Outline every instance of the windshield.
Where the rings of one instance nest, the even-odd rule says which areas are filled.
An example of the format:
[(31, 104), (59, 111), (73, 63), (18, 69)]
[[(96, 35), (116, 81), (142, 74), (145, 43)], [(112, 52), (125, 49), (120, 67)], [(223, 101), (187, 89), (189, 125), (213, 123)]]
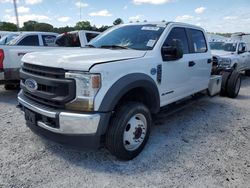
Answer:
[(107, 31), (97, 37), (90, 42), (89, 45), (90, 46), (98, 48), (109, 48), (107, 47), (113, 48), (120, 47), (125, 49), (126, 48), (138, 50), (152, 50), (160, 37), (165, 28), (164, 27), (160, 27), (156, 25), (150, 24), (147, 24), (143, 25), (128, 25), (119, 27), (115, 27)]
[(237, 43), (233, 43), (217, 42), (210, 42), (210, 46), (211, 50), (221, 50), (230, 52), (234, 52), (236, 51)]
[(7, 35), (0, 39), (0, 45), (4, 45), (9, 43), (9, 42), (14, 39), (19, 35), (16, 34), (12, 34), (14, 35)]

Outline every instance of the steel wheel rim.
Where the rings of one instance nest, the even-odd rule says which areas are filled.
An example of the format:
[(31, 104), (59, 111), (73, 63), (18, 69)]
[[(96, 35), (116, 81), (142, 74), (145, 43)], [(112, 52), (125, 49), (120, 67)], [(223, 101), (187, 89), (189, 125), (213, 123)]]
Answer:
[(240, 89), (240, 85), (241, 81), (240, 78), (238, 78), (236, 83), (235, 92), (236, 93), (238, 93)]
[(145, 139), (147, 130), (147, 122), (146, 117), (142, 114), (138, 113), (130, 118), (130, 119), (126, 124), (124, 131), (123, 138), (123, 144), (126, 150), (131, 151), (133, 151), (139, 148), (142, 144)]

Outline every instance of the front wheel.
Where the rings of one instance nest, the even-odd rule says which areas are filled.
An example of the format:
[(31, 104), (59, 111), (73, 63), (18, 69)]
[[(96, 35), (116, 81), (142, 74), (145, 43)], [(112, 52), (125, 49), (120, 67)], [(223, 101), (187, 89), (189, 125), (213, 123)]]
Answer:
[(147, 142), (148, 138), (149, 138), (150, 130), (152, 122), (151, 114), (147, 107), (141, 103), (135, 102), (131, 102), (120, 107), (112, 118), (111, 123), (106, 135), (106, 146), (109, 151), (119, 159), (124, 160), (130, 160), (137, 156), (142, 150)]

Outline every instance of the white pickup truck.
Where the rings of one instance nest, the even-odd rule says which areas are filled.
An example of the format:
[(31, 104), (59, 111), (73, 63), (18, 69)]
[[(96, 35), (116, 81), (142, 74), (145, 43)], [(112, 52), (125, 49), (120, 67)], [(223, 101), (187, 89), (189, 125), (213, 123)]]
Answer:
[[(134, 23), (115, 26), (101, 34), (89, 43), (89, 48), (77, 49), (65, 49), (27, 54), (22, 58), (23, 64), (20, 71), (21, 83), (21, 90), (17, 97), (21, 108), (24, 112), (27, 125), (36, 132), (59, 142), (75, 144), (84, 147), (97, 147), (104, 146), (119, 159), (129, 160), (137, 156), (143, 149), (149, 137), (152, 120), (151, 115), (159, 112), (161, 108), (186, 97), (208, 89), (210, 96), (220, 92), (223, 72), (211, 76), (211, 72), (216, 72), (216, 67), (212, 67), (212, 58), (205, 32), (202, 28), (182, 23), (169, 22), (149, 23)], [(239, 73), (233, 71), (227, 78), (225, 90), (226, 95), (233, 98), (237, 96), (240, 90), (241, 80)]]
[(80, 31), (75, 31), (59, 35), (55, 33), (35, 32), (25, 32), (13, 40), (6, 46), (0, 46), (0, 57), (3, 57), (3, 60), (0, 59), (0, 84), (5, 84), (5, 89), (16, 89), (19, 85), (19, 71), (21, 64), (21, 59), (26, 53), (33, 52), (37, 52), (49, 50), (58, 49), (58, 47), (85, 47), (88, 42), (99, 34), (99, 32), (82, 30)]
[(55, 41), (56, 37), (59, 34), (48, 32), (24, 32), (19, 35), (19, 36), (12, 40), (10, 42), (8, 45), (1, 45), (0, 48), (0, 84), (4, 84), (5, 85), (5, 89), (12, 89), (19, 85), (19, 71), (21, 64), (21, 58), (27, 53), (37, 51), (43, 51), (48, 50), (48, 47), (54, 46)]
[(90, 31), (84, 30), (81, 30), (77, 31), (67, 32), (62, 34), (57, 37), (55, 43), (57, 46), (64, 47), (85, 47), (93, 38), (97, 37), (100, 33), (101, 32)]
[(224, 42), (210, 42), (211, 52), (213, 56), (213, 60), (217, 62), (220, 67), (223, 68), (227, 69), (228, 68), (232, 68), (238, 71), (245, 71), (246, 75), (250, 76), (250, 49), (247, 48), (247, 44), (245, 42), (241, 41), (228, 41)]

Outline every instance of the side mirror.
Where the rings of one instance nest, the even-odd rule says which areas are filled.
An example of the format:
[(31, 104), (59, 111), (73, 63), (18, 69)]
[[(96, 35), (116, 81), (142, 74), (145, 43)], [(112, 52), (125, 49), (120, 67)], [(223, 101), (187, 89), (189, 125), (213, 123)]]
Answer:
[(162, 57), (163, 61), (171, 61), (181, 59), (183, 56), (183, 51), (181, 47), (181, 43), (180, 40), (178, 40), (174, 39), (171, 44), (171, 46), (163, 46), (161, 50)]

